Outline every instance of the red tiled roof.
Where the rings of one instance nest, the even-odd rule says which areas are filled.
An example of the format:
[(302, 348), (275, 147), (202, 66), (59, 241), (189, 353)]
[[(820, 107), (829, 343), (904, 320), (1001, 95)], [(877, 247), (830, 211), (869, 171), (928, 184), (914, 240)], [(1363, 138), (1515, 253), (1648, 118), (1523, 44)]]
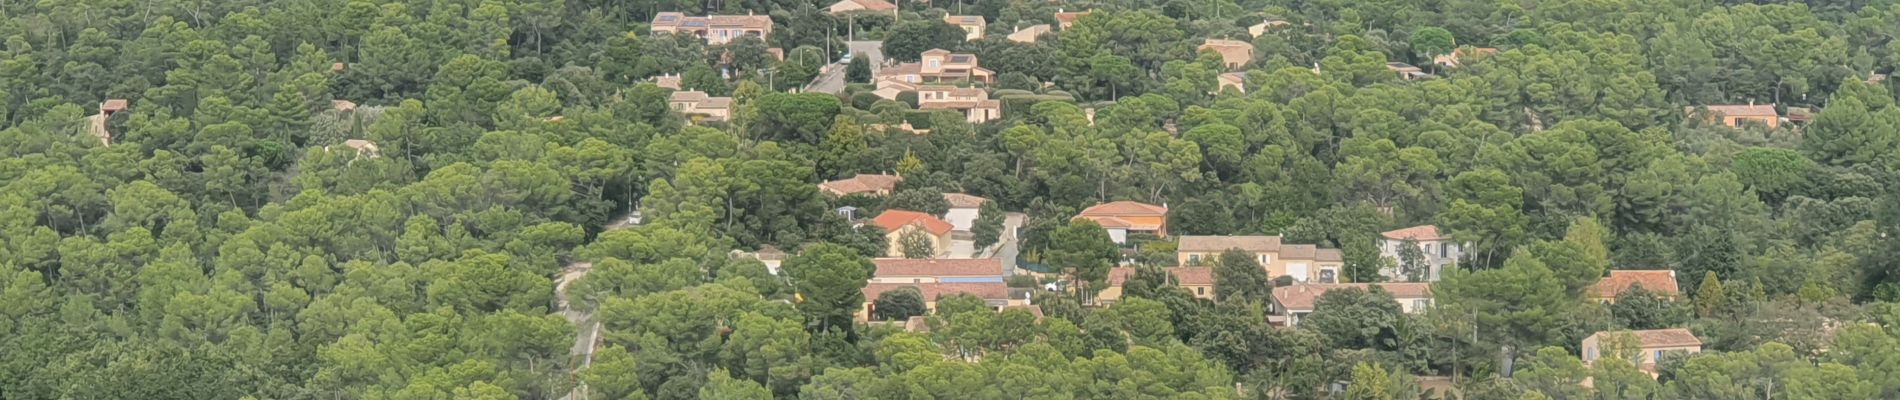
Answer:
[(1054, 16), (1060, 23), (1067, 24), (1073, 23), (1073, 21), (1082, 16), (1090, 14), (1089, 10), (1082, 12), (1059, 12), (1054, 14)]
[(985, 198), (961, 193), (946, 193), (942, 195), (951, 208), (977, 208), (981, 207), (983, 203), (987, 201)]
[(934, 301), (943, 296), (964, 293), (968, 293), (987, 300), (1009, 300), (1007, 284), (1000, 282), (986, 282), (982, 283), (868, 283), (861, 291), (866, 302), (874, 301), (884, 292), (903, 287), (914, 287), (918, 289), (926, 302)]
[(913, 211), (892, 209), (885, 211), (873, 219), (873, 223), (883, 228), (888, 232), (895, 232), (904, 226), (916, 224), (933, 235), (945, 235), (954, 229), (953, 225), (929, 214)]
[(1180, 237), (1177, 247), (1178, 251), (1217, 252), (1235, 249), (1251, 252), (1267, 252), (1278, 251), (1281, 246), (1281, 236), (1198, 236), (1190, 235)]
[(831, 181), (819, 184), (820, 189), (841, 195), (861, 193), (868, 193), (894, 190), (896, 183), (902, 181), (902, 177), (894, 175), (870, 174), (858, 174), (851, 178)]
[(128, 105), (128, 101), (124, 99), (108, 99), (101, 103), (100, 110), (106, 112), (116, 112), (125, 109)]
[(1702, 342), (1689, 330), (1680, 328), (1672, 328), (1670, 329), (1624, 331), (1606, 331), (1594, 333), (1591, 337), (1596, 337), (1621, 332), (1626, 332), (1635, 336), (1643, 348), (1700, 346)]
[(839, 2), (842, 3), (848, 2), (857, 4), (860, 7), (865, 10), (876, 11), (884, 11), (895, 10), (897, 6), (889, 2), (881, 0), (844, 0)]
[(1127, 221), (1120, 218), (1103, 216), (1105, 217), (1078, 217), (1081, 218), (1086, 218), (1092, 220), (1104, 228), (1129, 228), (1135, 225), (1131, 222)]
[(1432, 225), (1421, 225), (1390, 231), (1382, 232), (1381, 235), (1386, 238), (1396, 240), (1430, 241), (1447, 239), (1447, 237), (1441, 236), (1436, 226)]
[(1368, 290), (1372, 286), (1379, 286), (1397, 300), (1431, 298), (1430, 283), (1395, 283), (1347, 283), (1333, 284), (1303, 283), (1273, 289), (1272, 294), (1281, 307), (1290, 310), (1312, 310), (1317, 299), (1329, 290), (1349, 288)]
[(1117, 201), (1113, 202), (1098, 204), (1081, 211), (1080, 216), (1088, 217), (1093, 216), (1108, 216), (1112, 217), (1125, 216), (1165, 216), (1168, 210), (1164, 207), (1132, 201)]
[(1602, 278), (1592, 289), (1599, 298), (1613, 298), (1634, 286), (1640, 284), (1644, 289), (1660, 295), (1671, 297), (1679, 295), (1679, 287), (1673, 270), (1612, 270), (1607, 277)]
[[(1189, 286), (1214, 285), (1213, 268), (1209, 267), (1171, 267), (1163, 269), (1174, 276), (1180, 285)], [(1121, 286), (1131, 277), (1135, 274), (1136, 269), (1132, 267), (1116, 267), (1111, 270), (1108, 279), (1111, 286)]]
[[(1703, 107), (1713, 114), (1719, 114), (1731, 117), (1777, 117), (1779, 114), (1775, 111), (1774, 104), (1762, 104), (1758, 105), (1708, 105)], [(1693, 112), (1695, 107), (1687, 107), (1687, 112)]]
[(873, 260), (876, 270), (874, 276), (879, 277), (912, 276), (956, 277), (986, 277), (1003, 275), (1003, 268), (1000, 259), (993, 258), (981, 259), (917, 259), (883, 258)]

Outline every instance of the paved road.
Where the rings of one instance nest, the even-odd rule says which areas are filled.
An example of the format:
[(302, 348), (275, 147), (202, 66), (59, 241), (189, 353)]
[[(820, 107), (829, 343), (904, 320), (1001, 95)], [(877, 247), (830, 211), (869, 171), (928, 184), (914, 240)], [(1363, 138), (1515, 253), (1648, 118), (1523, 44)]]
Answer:
[[(845, 79), (847, 66), (843, 64), (832, 63), (827, 65), (825, 70), (807, 86), (806, 91), (811, 91), (836, 94), (843, 91), (847, 83)], [(846, 43), (854, 58), (864, 57), (870, 63), (873, 75), (880, 69), (884, 61), (881, 41), (854, 41)]]
[[(583, 278), (591, 271), (592, 263), (577, 261), (565, 267), (556, 278), (556, 295), (559, 311), (564, 318), (577, 327), (576, 339), (570, 350), (572, 359), (580, 361), (572, 367), (576, 372), (591, 365), (592, 354), (599, 343), (600, 322), (595, 319), (591, 311), (578, 310), (571, 307), (568, 292), (568, 285)], [(604, 230), (614, 230), (632, 227), (626, 215), (622, 215), (606, 226)], [(583, 399), (587, 398), (585, 385), (578, 385), (560, 400)]]
[(1017, 229), (1022, 226), (1026, 218), (1026, 213), (1007, 213), (1000, 242), (1001, 243), (992, 254), (993, 257), (1000, 258), (1004, 266), (1005, 275), (1013, 275), (1017, 273), (1017, 259), (1020, 241), (1016, 234)]

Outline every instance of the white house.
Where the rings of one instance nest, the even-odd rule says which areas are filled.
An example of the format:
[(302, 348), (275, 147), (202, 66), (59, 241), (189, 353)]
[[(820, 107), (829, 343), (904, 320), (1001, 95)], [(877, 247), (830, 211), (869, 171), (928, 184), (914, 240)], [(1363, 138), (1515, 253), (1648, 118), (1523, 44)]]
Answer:
[(960, 193), (944, 193), (944, 197), (949, 206), (948, 210), (942, 218), (953, 225), (955, 231), (967, 232), (971, 230), (980, 213), (981, 206), (987, 200), (981, 197)]
[[(1380, 249), (1383, 256), (1394, 261), (1394, 266), (1402, 264), (1401, 249), (1408, 244), (1418, 247), (1428, 268), (1422, 277), (1426, 281), (1438, 281), (1445, 267), (1455, 264), (1462, 256), (1463, 246), (1447, 235), (1440, 234), (1438, 228), (1432, 225), (1421, 225), (1381, 233)], [(1393, 281), (1405, 281), (1405, 275), (1396, 268), (1381, 271), (1382, 275)]]

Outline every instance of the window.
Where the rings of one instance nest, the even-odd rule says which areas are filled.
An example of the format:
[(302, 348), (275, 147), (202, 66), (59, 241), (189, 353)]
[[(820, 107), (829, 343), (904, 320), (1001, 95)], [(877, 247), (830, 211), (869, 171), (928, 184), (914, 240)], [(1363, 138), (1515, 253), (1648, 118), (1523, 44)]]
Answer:
[(1663, 352), (1662, 350), (1654, 351), (1653, 356), (1649, 361), (1649, 363), (1655, 363), (1659, 362)]
[(1337, 270), (1330, 268), (1321, 268), (1318, 280), (1321, 283), (1336, 283), (1337, 277)]
[(1205, 295), (1206, 293), (1206, 288), (1204, 287), (1198, 287), (1197, 290), (1197, 295)]
[(1258, 263), (1262, 264), (1263, 266), (1270, 263), (1269, 256), (1264, 254), (1259, 254), (1261, 255), (1257, 255)]
[(1597, 349), (1593, 346), (1586, 349), (1586, 353), (1584, 359), (1585, 362), (1589, 362), (1594, 361), (1597, 357)]
[(941, 60), (937, 59), (932, 59), (928, 61), (928, 66), (932, 68), (939, 68), (941, 65)]
[(1448, 244), (1439, 246), (1439, 257), (1442, 258), (1448, 257), (1448, 251), (1447, 249), (1451, 246)]
[(1191, 266), (1196, 266), (1201, 264), (1201, 254), (1190, 254), (1188, 258), (1188, 264)]
[(1433, 245), (1429, 244), (1425, 244), (1424, 247), (1424, 252), (1427, 256), (1433, 252)]
[(1413, 311), (1419, 311), (1429, 307), (1431, 301), (1427, 299), (1414, 299), (1413, 302)]

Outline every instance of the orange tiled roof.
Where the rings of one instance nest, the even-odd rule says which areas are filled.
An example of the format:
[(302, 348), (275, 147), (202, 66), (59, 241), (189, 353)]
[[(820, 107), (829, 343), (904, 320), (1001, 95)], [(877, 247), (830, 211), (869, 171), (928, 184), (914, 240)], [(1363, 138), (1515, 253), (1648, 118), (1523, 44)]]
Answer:
[(873, 223), (883, 228), (888, 232), (895, 232), (904, 226), (915, 224), (934, 235), (945, 235), (953, 230), (953, 225), (929, 214), (913, 211), (892, 209), (885, 211), (873, 219)]
[(1447, 237), (1441, 236), (1436, 226), (1432, 225), (1422, 225), (1389, 231), (1383, 232), (1380, 234), (1385, 238), (1397, 240), (1433, 241), (1438, 240), (1449, 239)]
[(1165, 216), (1169, 209), (1159, 206), (1131, 201), (1118, 201), (1114, 202), (1098, 204), (1083, 210), (1079, 215), (1086, 216)]
[(883, 258), (873, 260), (876, 270), (874, 276), (881, 277), (906, 276), (969, 277), (999, 276), (1003, 275), (1003, 268), (1000, 259), (993, 258), (979, 259), (919, 259)]
[(1593, 290), (1599, 298), (1613, 298), (1634, 286), (1640, 285), (1646, 290), (1665, 296), (1673, 297), (1680, 293), (1674, 270), (1612, 270), (1594, 286)]
[(865, 10), (874, 11), (884, 11), (895, 10), (897, 6), (889, 2), (882, 0), (842, 0), (840, 3), (848, 2), (857, 4), (860, 7)]
[(1268, 252), (1280, 250), (1282, 237), (1278, 236), (1200, 236), (1190, 235), (1180, 237), (1177, 247), (1178, 251), (1217, 252), (1235, 249), (1251, 252)]
[[(1719, 114), (1731, 117), (1777, 117), (1779, 114), (1775, 111), (1774, 104), (1768, 104), (1754, 105), (1710, 105), (1704, 106), (1710, 113)], [(1695, 107), (1686, 107), (1686, 112), (1693, 112)]]
[(1627, 332), (1636, 337), (1643, 348), (1700, 346), (1702, 342), (1689, 330), (1680, 328), (1672, 328), (1670, 329), (1624, 331), (1611, 331), (1597, 332), (1591, 336), (1595, 337), (1620, 332)]
[(1302, 283), (1273, 289), (1272, 295), (1282, 308), (1290, 310), (1312, 310), (1317, 299), (1329, 290), (1351, 288), (1369, 291), (1371, 286), (1378, 286), (1397, 300), (1431, 298), (1430, 283), (1394, 283), (1338, 283), (1334, 284)]

